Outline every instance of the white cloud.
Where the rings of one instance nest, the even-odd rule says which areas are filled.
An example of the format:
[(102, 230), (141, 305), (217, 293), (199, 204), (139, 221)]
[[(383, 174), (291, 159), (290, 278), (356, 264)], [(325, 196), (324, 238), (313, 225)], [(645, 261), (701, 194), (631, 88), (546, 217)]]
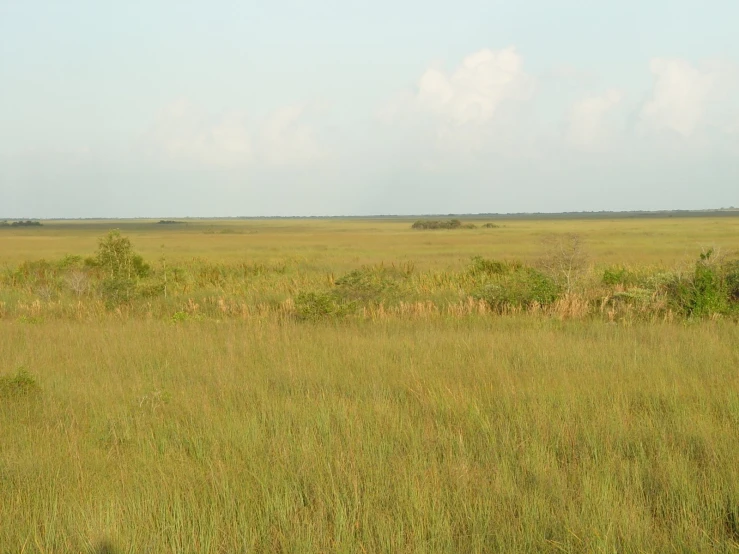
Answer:
[(260, 125), (252, 125), (243, 112), (235, 111), (226, 112), (219, 117), (212, 117), (186, 100), (178, 100), (163, 109), (146, 135), (145, 145), (156, 155), (175, 163), (188, 163), (213, 167), (243, 167), (251, 165), (300, 165), (319, 159), (323, 153), (312, 127), (304, 121), (307, 110), (301, 106), (290, 106), (277, 109)]
[(186, 100), (179, 100), (162, 109), (154, 124), (147, 134), (147, 143), (160, 155), (171, 161), (180, 162), (185, 161), (212, 166), (236, 166), (248, 164), (252, 159), (253, 150), (245, 116), (238, 112), (227, 113), (215, 120)]
[(450, 71), (437, 67), (428, 68), (419, 78), (415, 87), (402, 91), (378, 112), (379, 120), (394, 127), (387, 141), (422, 158), (421, 165), (428, 165), (428, 156), (437, 155), (464, 164), (493, 152), (504, 155), (520, 155), (521, 143), (528, 141), (530, 137), (522, 135), (520, 120), (528, 117), (520, 111), (522, 104), (532, 96), (535, 80), (523, 69), (523, 59), (513, 47), (500, 50), (483, 49), (466, 56), (459, 65)]
[(596, 148), (602, 145), (609, 137), (611, 130), (607, 120), (608, 114), (622, 102), (624, 95), (621, 91), (613, 89), (601, 95), (588, 97), (574, 104), (570, 111), (567, 138), (570, 143), (579, 148), (588, 149)]
[(313, 162), (326, 157), (326, 151), (322, 148), (313, 128), (305, 120), (309, 110), (304, 106), (287, 106), (274, 111), (263, 125), (260, 136), (260, 147), (263, 160), (267, 163), (275, 165), (303, 164)]
[(531, 91), (532, 79), (523, 71), (523, 60), (513, 47), (497, 51), (485, 49), (467, 56), (456, 70), (450, 74), (437, 69), (429, 69), (420, 78), (414, 102), (422, 110), (435, 114), (447, 122), (458, 125), (485, 123), (493, 119), (503, 101), (528, 97)]
[(403, 92), (380, 111), (380, 118), (387, 122), (393, 122), (412, 114), (427, 114), (436, 119), (437, 123), (453, 126), (464, 126), (485, 124), (493, 120), (503, 103), (509, 100), (529, 98), (533, 87), (533, 79), (523, 71), (523, 60), (513, 47), (496, 51), (485, 49), (468, 55), (456, 69), (450, 73), (438, 68), (431, 68), (425, 71), (419, 80), (415, 90)]
[(704, 125), (711, 102), (725, 94), (730, 86), (732, 68), (724, 64), (712, 63), (697, 67), (683, 59), (672, 59), (656, 58), (651, 61), (650, 67), (655, 80), (651, 97), (643, 107), (641, 113), (642, 128), (658, 130), (669, 130), (685, 138), (691, 137)]

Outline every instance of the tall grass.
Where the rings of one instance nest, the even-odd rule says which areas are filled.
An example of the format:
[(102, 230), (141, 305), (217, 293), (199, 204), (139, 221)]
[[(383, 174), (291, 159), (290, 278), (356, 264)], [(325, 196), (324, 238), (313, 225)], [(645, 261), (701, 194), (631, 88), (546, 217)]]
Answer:
[(271, 318), (171, 323), (154, 320), (101, 320), (96, 325), (61, 320), (33, 325), (0, 321), (0, 371), (7, 380), (33, 381), (33, 394), (0, 394), (0, 550), (7, 552), (81, 552), (108, 549), (124, 552), (726, 552), (739, 549), (739, 327), (729, 322), (624, 325), (539, 318), (437, 318), (421, 323), (399, 319), (309, 324)]
[(589, 265), (562, 281), (560, 274), (514, 260), (491, 260), (476, 255), (461, 270), (418, 270), (412, 261), (362, 266), (345, 273), (321, 272), (292, 265), (288, 261), (272, 264), (210, 262), (205, 260), (149, 267), (139, 258), (146, 271), (136, 278), (112, 278), (89, 260), (70, 256), (54, 261), (39, 260), (0, 270), (0, 318), (35, 323), (48, 319), (98, 320), (108, 318), (184, 319), (188, 318), (245, 319), (267, 315), (313, 320), (329, 317), (371, 318), (441, 315), (504, 314), (527, 313), (565, 318), (595, 317), (612, 321), (668, 321), (683, 317), (738, 316), (739, 312), (739, 260), (698, 259), (676, 268)]

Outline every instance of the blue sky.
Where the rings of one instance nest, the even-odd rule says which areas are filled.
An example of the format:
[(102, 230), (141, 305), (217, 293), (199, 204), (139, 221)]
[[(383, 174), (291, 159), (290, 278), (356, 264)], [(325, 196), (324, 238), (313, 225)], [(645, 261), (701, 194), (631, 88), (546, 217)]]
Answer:
[(739, 205), (739, 5), (735, 0), (573, 1), (422, 1), (144, 2), (56, 2), (0, 0), (0, 217), (89, 217), (379, 214), (704, 208)]

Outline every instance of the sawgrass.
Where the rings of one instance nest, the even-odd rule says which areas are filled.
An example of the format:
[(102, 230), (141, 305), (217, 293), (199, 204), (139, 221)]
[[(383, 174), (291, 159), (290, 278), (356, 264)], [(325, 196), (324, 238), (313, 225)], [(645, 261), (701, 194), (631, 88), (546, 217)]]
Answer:
[[(67, 254), (87, 256), (95, 250), (99, 237), (115, 227), (129, 237), (146, 260), (157, 261), (163, 256), (174, 263), (203, 257), (212, 262), (230, 262), (244, 260), (260, 263), (271, 263), (295, 259), (321, 270), (345, 271), (363, 265), (412, 260), (422, 270), (457, 268), (476, 255), (494, 258), (532, 260), (541, 254), (543, 238), (556, 233), (576, 233), (582, 236), (593, 258), (604, 264), (653, 265), (671, 266), (693, 257), (703, 247), (736, 248), (739, 234), (739, 217), (561, 220), (508, 220), (496, 221), (501, 227), (493, 229), (470, 229), (427, 231), (410, 229), (414, 219), (188, 220), (182, 225), (159, 225), (156, 221), (134, 220), (45, 222), (43, 228), (0, 228), (0, 264), (17, 264), (27, 260), (58, 259)], [(464, 222), (482, 226), (487, 220), (469, 219)]]
[[(598, 267), (624, 265), (637, 277), (660, 267), (693, 267), (701, 247), (737, 248), (738, 218), (650, 220), (502, 221), (503, 228), (411, 231), (412, 220), (189, 221), (186, 225), (145, 222), (47, 222), (39, 229), (0, 229), (0, 265), (9, 271), (0, 283), (0, 552), (673, 552), (739, 552), (739, 326), (730, 318), (627, 317), (628, 313), (586, 318), (590, 306), (579, 296), (563, 297), (548, 310), (510, 311), (502, 317), (463, 293), (475, 277), (468, 271), (471, 257), (532, 262), (541, 252), (541, 238), (553, 233), (578, 232), (590, 253), (589, 277), (601, 279)], [(65, 273), (53, 278), (12, 277), (23, 262), (93, 254), (101, 234), (119, 227), (160, 276), (167, 270), (169, 295), (112, 310)], [(361, 317), (298, 319), (293, 299), (302, 291), (336, 290), (351, 300), (375, 294), (386, 272), (411, 275), (382, 292), (403, 295), (395, 304), (366, 304)], [(365, 264), (376, 269), (351, 273)], [(654, 314), (654, 299), (644, 308)]]
[(729, 552), (739, 549), (739, 349), (739, 327), (727, 322), (625, 326), (511, 317), (363, 322), (309, 325), (269, 321), (168, 323), (153, 321), (23, 325), (0, 322), (0, 358), (8, 371), (23, 366), (38, 386), (35, 394), (0, 398), (0, 541), (6, 552), (83, 552), (102, 547), (130, 552)]

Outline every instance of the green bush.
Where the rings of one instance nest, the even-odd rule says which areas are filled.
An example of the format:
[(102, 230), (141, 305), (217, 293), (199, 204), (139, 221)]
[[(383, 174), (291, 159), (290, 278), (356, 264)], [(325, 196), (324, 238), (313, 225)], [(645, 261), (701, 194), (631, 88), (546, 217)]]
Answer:
[(707, 264), (713, 251), (709, 250), (708, 253), (701, 254), (701, 259), (696, 265), (693, 280), (692, 295), (689, 313), (696, 316), (710, 315), (713, 313), (722, 313), (726, 311), (727, 305), (727, 296), (721, 278), (716, 268)]
[(627, 269), (620, 267), (611, 267), (604, 270), (602, 278), (602, 282), (607, 285), (625, 285), (629, 283), (630, 279), (630, 274)]
[(501, 311), (508, 307), (528, 307), (536, 303), (543, 305), (548, 305), (554, 302), (561, 293), (561, 289), (553, 279), (542, 273), (532, 268), (521, 268), (515, 271), (499, 275), (494, 281), (487, 284), (473, 293), (474, 298), (485, 301), (492, 310)]
[(366, 266), (352, 271), (336, 280), (333, 294), (339, 299), (344, 301), (377, 302), (384, 300), (390, 300), (398, 295), (401, 288), (401, 284), (409, 278), (413, 271), (413, 266), (400, 267), (379, 265), (380, 266)]
[(84, 263), (82, 256), (70, 255), (66, 255), (59, 260), (55, 264), (58, 269), (64, 271), (72, 269), (78, 269), (82, 267)]
[(101, 281), (100, 290), (101, 295), (107, 307), (111, 309), (123, 303), (127, 303), (133, 299), (136, 293), (136, 284), (134, 280), (121, 277), (107, 277)]
[(733, 304), (739, 304), (739, 260), (734, 260), (725, 264), (724, 268), (724, 278), (727, 297), (729, 302)]
[(295, 306), (297, 318), (304, 321), (316, 321), (324, 319), (340, 318), (349, 314), (355, 306), (353, 303), (342, 302), (332, 294), (327, 292), (300, 292), (295, 299)]
[(473, 274), (500, 275), (508, 273), (516, 269), (520, 268), (520, 264), (495, 260), (487, 259), (480, 256), (474, 256), (471, 261), (469, 271)]
[(20, 367), (14, 375), (10, 375), (0, 376), (0, 399), (27, 397), (38, 392), (40, 388), (34, 378), (24, 369)]
[(122, 236), (119, 231), (113, 230), (100, 239), (97, 252), (94, 258), (85, 260), (85, 266), (96, 268), (105, 275), (100, 284), (100, 293), (107, 307), (112, 308), (120, 304), (130, 302), (136, 294), (137, 284), (140, 279), (144, 278), (150, 274), (150, 266), (144, 262), (143, 258), (134, 252), (130, 240), (126, 237)]
[(710, 248), (707, 252), (701, 253), (692, 274), (688, 276), (678, 276), (666, 285), (667, 294), (674, 307), (689, 317), (701, 317), (730, 312), (734, 307), (739, 289), (737, 285), (739, 281), (739, 261), (730, 262), (722, 266), (714, 261), (714, 250)]
[(98, 242), (98, 250), (94, 259), (86, 262), (103, 270), (112, 278), (123, 278), (130, 279), (146, 277), (150, 272), (150, 266), (144, 262), (143, 258), (134, 252), (130, 240), (126, 237), (122, 236), (118, 230), (112, 230)]

